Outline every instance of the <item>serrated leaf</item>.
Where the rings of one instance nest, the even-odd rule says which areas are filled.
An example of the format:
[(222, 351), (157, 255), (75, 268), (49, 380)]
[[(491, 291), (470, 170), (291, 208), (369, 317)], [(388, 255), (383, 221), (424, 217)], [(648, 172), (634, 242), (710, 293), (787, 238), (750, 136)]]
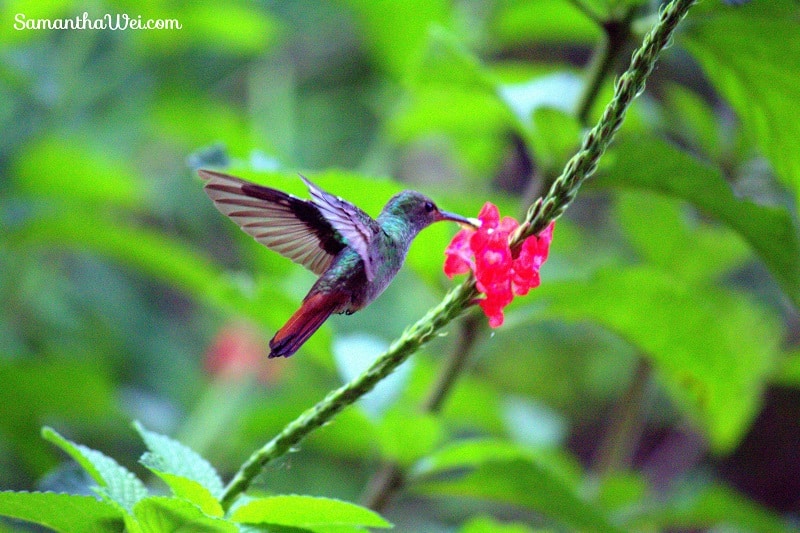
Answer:
[(800, 309), (800, 237), (789, 213), (783, 208), (758, 205), (748, 200), (736, 198), (718, 169), (709, 166), (664, 142), (653, 138), (623, 139), (612, 151), (614, 163), (605, 168), (604, 176), (596, 181), (598, 185), (644, 188), (688, 201), (708, 215), (715, 217), (740, 234), (759, 256), (793, 302)]
[(147, 496), (148, 492), (144, 485), (135, 475), (111, 458), (100, 452), (82, 445), (77, 444), (63, 437), (51, 428), (45, 427), (42, 431), (43, 437), (63, 450), (82, 466), (98, 485), (98, 492), (104, 497), (118, 504), (124, 509), (130, 511), (137, 502)]
[(148, 457), (147, 464), (162, 472), (194, 481), (204, 487), (214, 496), (219, 496), (223, 490), (223, 483), (217, 472), (211, 464), (193, 450), (179, 442), (166, 436), (145, 429), (139, 422), (135, 422), (134, 427), (144, 441), (151, 453)]
[(122, 511), (116, 507), (90, 496), (37, 492), (5, 492), (0, 492), (0, 516), (23, 520), (45, 526), (58, 532), (71, 533), (119, 533), (123, 527)]
[(673, 399), (698, 421), (705, 430), (713, 449), (719, 452), (728, 451), (738, 443), (758, 409), (761, 392), (777, 353), (780, 334), (776, 319), (742, 297), (707, 286), (698, 288), (662, 270), (641, 267), (600, 271), (591, 280), (545, 283), (536, 291), (549, 302), (546, 315), (562, 319), (594, 322), (618, 333), (651, 361)]
[(796, 120), (796, 109), (800, 96), (800, 40), (794, 38), (800, 29), (797, 21), (798, 11), (795, 3), (787, 0), (774, 0), (767, 2), (751, 2), (733, 9), (721, 3), (707, 5), (693, 13), (686, 22), (684, 30), (678, 37), (679, 41), (698, 61), (709, 79), (720, 94), (727, 99), (742, 121), (746, 133), (753, 136), (763, 152), (773, 164), (778, 174), (800, 200), (800, 151), (797, 146), (800, 135), (800, 122)]
[(599, 508), (585, 501), (578, 496), (576, 491), (550, 472), (529, 461), (522, 459), (514, 459), (509, 461), (492, 461), (482, 464), (475, 469), (464, 475), (454, 479), (424, 482), (414, 486), (415, 490), (428, 494), (474, 498), (529, 508), (574, 530), (605, 532), (621, 532)]
[(314, 528), (318, 526), (358, 526), (378, 528), (388, 528), (392, 525), (373, 511), (348, 502), (333, 499), (300, 495), (283, 495), (255, 499), (236, 508), (231, 515), (231, 519), (238, 522), (253, 524), (269, 524), (305, 528)]
[(133, 509), (133, 514), (142, 533), (157, 533), (185, 531), (195, 533), (238, 533), (238, 527), (234, 524), (222, 519), (207, 516), (199, 508), (188, 501), (176, 498), (162, 497), (148, 497), (138, 502)]
[(140, 462), (166, 483), (170, 488), (175, 496), (182, 498), (190, 502), (199, 507), (202, 512), (208, 516), (220, 518), (224, 516), (224, 511), (219, 501), (205, 486), (198, 482), (178, 475), (168, 473), (159, 469), (157, 465), (161, 462), (153, 459), (153, 454), (147, 453), (142, 458)]

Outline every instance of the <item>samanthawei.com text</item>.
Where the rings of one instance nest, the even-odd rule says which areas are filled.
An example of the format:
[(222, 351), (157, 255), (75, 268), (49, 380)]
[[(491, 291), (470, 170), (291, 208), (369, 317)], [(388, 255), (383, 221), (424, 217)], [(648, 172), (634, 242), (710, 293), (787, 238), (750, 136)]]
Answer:
[(127, 14), (106, 14), (100, 17), (90, 17), (87, 13), (70, 18), (28, 18), (23, 12), (15, 15), (14, 30), (169, 30), (182, 29), (182, 24), (176, 19), (144, 19), (140, 16), (131, 16)]

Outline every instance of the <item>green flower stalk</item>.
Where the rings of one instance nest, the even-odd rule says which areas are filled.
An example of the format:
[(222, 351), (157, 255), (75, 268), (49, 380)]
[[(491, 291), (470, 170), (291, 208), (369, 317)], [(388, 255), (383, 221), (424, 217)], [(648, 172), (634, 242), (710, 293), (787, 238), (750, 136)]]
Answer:
[[(471, 305), (478, 294), (474, 277), (470, 276), (464, 282), (450, 290), (440, 303), (409, 328), (363, 373), (347, 384), (331, 392), (321, 401), (303, 413), (264, 446), (252, 454), (225, 488), (221, 499), (223, 507), (228, 509), (240, 494), (246, 490), (265, 465), (288, 452), (306, 436), (332, 419), (335, 415), (367, 393), (442, 329)], [(538, 234), (563, 213), (575, 197), (583, 181), (593, 174), (600, 158), (611, 142), (620, 126), (631, 103), (642, 91), (660, 53), (669, 43), (674, 30), (696, 0), (673, 0), (660, 13), (659, 21), (646, 36), (638, 50), (634, 53), (629, 67), (616, 82), (614, 96), (597, 124), (584, 138), (580, 149), (570, 160), (547, 194), (535, 202), (528, 211), (525, 220), (511, 236), (511, 249), (518, 249), (527, 237)]]

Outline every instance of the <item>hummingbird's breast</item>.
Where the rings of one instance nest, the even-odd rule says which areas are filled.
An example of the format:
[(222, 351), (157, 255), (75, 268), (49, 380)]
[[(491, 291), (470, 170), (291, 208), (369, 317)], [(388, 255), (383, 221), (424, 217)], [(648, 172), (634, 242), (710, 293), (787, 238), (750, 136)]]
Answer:
[(317, 292), (337, 293), (342, 297), (340, 301), (344, 302), (333, 312), (338, 313), (352, 313), (361, 309), (376, 299), (386, 289), (401, 267), (406, 255), (407, 248), (385, 234), (382, 234), (371, 243), (371, 253), (374, 275), (371, 281), (367, 279), (364, 263), (360, 255), (351, 247), (346, 247), (339, 253), (330, 266), (316, 282), (309, 294)]

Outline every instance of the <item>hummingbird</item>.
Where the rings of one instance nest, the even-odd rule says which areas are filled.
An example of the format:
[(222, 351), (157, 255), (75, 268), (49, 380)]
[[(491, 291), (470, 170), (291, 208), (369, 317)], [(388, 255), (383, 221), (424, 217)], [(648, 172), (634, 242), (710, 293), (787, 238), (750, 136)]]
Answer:
[(204, 189), (218, 210), (229, 217), (243, 230), (262, 244), (310, 270), (319, 276), (303, 300), (300, 307), (270, 341), (270, 358), (292, 356), (331, 314), (351, 314), (367, 306), (385, 290), (401, 267), (411, 243), (419, 232), (434, 222), (448, 220), (476, 227), (479, 221), (440, 210), (430, 198), (416, 191), (406, 190), (390, 198), (376, 220), (348, 201), (325, 191), (300, 174), (312, 198), (308, 200), (226, 174), (202, 169), (197, 172), (205, 182)]

